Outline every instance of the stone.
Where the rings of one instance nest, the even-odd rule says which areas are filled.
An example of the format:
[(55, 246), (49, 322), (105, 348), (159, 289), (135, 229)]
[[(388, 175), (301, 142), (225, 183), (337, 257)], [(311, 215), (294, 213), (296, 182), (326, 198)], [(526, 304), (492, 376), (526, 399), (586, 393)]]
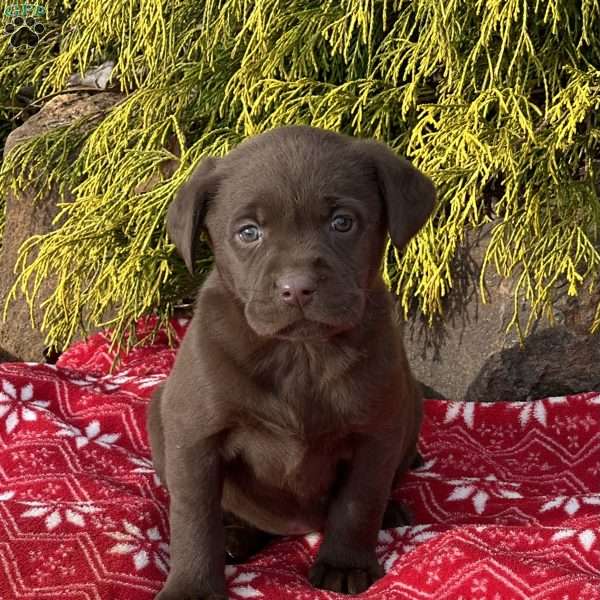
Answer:
[[(506, 330), (513, 316), (515, 280), (502, 278), (492, 267), (488, 268), (484, 280), (489, 302), (483, 303), (478, 288), (479, 276), (492, 224), (466, 236), (467, 241), (455, 261), (456, 278), (453, 293), (446, 303), (446, 312), (443, 319), (436, 319), (432, 327), (428, 326), (421, 315), (411, 314), (405, 325), (405, 345), (413, 373), (425, 388), (425, 397), (488, 401), (501, 400), (523, 401), (528, 399), (586, 391), (600, 390), (600, 335), (589, 332), (600, 297), (599, 293), (581, 292), (578, 297), (568, 297), (565, 288), (557, 290), (557, 298), (553, 308), (552, 320), (544, 316), (533, 320), (530, 331), (522, 343), (515, 327)], [(519, 321), (523, 330), (531, 313), (528, 304), (521, 302)]]
[(61, 126), (69, 125), (78, 118), (106, 111), (111, 108), (120, 100), (124, 98), (123, 94), (112, 92), (102, 92), (96, 93), (80, 92), (65, 92), (50, 98), (39, 111), (26, 120), (24, 124), (11, 132), (6, 141), (4, 151), (5, 158), (15, 145), (29, 138), (34, 137)]
[(600, 391), (600, 342), (598, 336), (578, 335), (562, 325), (548, 328), (528, 336), (522, 348), (518, 345), (496, 353), (488, 358), (466, 390), (465, 400), (480, 400), (485, 401), (514, 400), (521, 401), (552, 396), (560, 396), (587, 391)]
[[(4, 308), (4, 302), (15, 280), (14, 270), (20, 245), (29, 237), (50, 232), (57, 226), (52, 223), (58, 212), (56, 190), (52, 190), (34, 203), (35, 190), (29, 189), (16, 196), (10, 190), (7, 195), (5, 229), (0, 256), (0, 307)], [(40, 110), (10, 134), (5, 143), (4, 157), (18, 144), (29, 138), (39, 135), (60, 126), (69, 124), (77, 118), (107, 110), (123, 97), (121, 94), (105, 92), (91, 94), (78, 92), (61, 94), (50, 99)], [(44, 337), (38, 328), (32, 328), (28, 306), (22, 296), (18, 295), (15, 301), (9, 304), (6, 320), (0, 324), (0, 361), (9, 360), (42, 361), (45, 357)], [(51, 277), (42, 286), (39, 298), (44, 299), (53, 290)], [(43, 312), (38, 301), (34, 314), (37, 327), (41, 324)]]

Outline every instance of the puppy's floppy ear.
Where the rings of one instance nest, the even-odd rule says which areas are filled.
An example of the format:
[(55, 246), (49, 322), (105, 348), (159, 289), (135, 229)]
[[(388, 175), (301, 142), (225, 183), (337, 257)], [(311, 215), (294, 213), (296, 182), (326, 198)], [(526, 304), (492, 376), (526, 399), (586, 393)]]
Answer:
[(384, 144), (374, 141), (361, 141), (362, 148), (368, 160), (372, 161), (376, 171), (380, 192), (385, 206), (390, 237), (395, 247), (399, 249), (403, 248), (408, 242), (423, 226), (432, 212), (436, 198), (435, 188), (430, 179), (414, 167), (406, 160), (396, 155)]
[(202, 223), (205, 215), (210, 195), (216, 191), (217, 183), (217, 178), (215, 174), (217, 159), (209, 157), (202, 160), (193, 173), (190, 179), (181, 187), (168, 209), (167, 216), (167, 230), (169, 237), (176, 247), (178, 252), (183, 259), (190, 273), (193, 273), (193, 264), (198, 234), (198, 230)]

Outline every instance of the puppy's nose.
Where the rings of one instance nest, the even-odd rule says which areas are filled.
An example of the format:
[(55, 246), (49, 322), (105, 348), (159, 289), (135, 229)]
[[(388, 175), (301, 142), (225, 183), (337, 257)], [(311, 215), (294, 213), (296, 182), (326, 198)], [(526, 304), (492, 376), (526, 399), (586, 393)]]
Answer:
[(277, 282), (277, 286), (279, 291), (280, 297), (286, 304), (303, 306), (309, 303), (312, 299), (317, 287), (316, 279), (307, 274), (290, 274), (281, 277)]

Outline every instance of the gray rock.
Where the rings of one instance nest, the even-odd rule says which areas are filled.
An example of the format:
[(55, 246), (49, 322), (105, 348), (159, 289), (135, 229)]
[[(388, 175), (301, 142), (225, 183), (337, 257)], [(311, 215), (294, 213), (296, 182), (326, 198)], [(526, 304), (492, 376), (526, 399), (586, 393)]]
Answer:
[[(583, 293), (577, 298), (568, 297), (565, 290), (557, 290), (557, 299), (553, 311), (553, 322), (544, 317), (534, 320), (523, 345), (515, 328), (506, 331), (514, 310), (513, 280), (500, 278), (490, 267), (484, 279), (490, 302), (483, 304), (478, 289), (479, 276), (491, 226), (481, 228), (477, 237), (470, 235), (455, 263), (456, 280), (452, 295), (447, 303), (445, 318), (437, 320), (430, 329), (419, 315), (412, 315), (405, 325), (405, 343), (409, 360), (415, 376), (426, 385), (425, 397), (444, 397), (457, 400), (517, 400), (600, 389), (600, 335), (588, 334), (600, 295)], [(520, 322), (523, 329), (530, 315), (530, 308), (523, 302), (520, 306)]]
[(72, 74), (67, 85), (67, 88), (78, 87), (92, 87), (100, 90), (104, 90), (107, 88), (115, 63), (113, 60), (107, 60), (100, 65), (89, 68), (83, 75), (78, 73)]
[(112, 92), (100, 92), (96, 93), (86, 92), (67, 92), (53, 97), (37, 112), (33, 115), (21, 126), (11, 132), (6, 141), (4, 151), (5, 158), (15, 145), (27, 139), (47, 132), (58, 127), (68, 125), (79, 118), (104, 111), (110, 108), (125, 96), (121, 94)]
[(466, 391), (465, 399), (486, 401), (509, 400), (521, 401), (550, 396), (559, 396), (586, 391), (600, 391), (600, 340), (598, 336), (577, 335), (564, 326), (557, 326), (535, 333), (527, 338), (523, 347), (516, 346), (496, 353), (486, 361)]
[[(4, 301), (15, 280), (14, 270), (19, 248), (24, 241), (33, 235), (49, 233), (55, 226), (51, 223), (58, 213), (57, 205), (58, 195), (54, 189), (34, 203), (35, 190), (26, 190), (16, 198), (12, 192), (8, 192), (6, 202), (6, 222), (0, 257), (0, 307), (4, 308)], [(78, 93), (70, 93), (54, 97), (20, 127), (13, 131), (5, 142), (4, 157), (20, 142), (71, 122), (80, 117), (108, 109), (116, 103), (123, 95), (103, 92), (98, 94)], [(40, 361), (44, 359), (44, 338), (40, 331), (31, 326), (29, 309), (22, 297), (18, 295), (16, 300), (10, 304), (6, 320), (0, 324), (0, 360), (15, 360)], [(46, 298), (52, 290), (53, 280), (49, 279), (42, 286), (40, 298)], [(34, 314), (37, 326), (41, 324), (42, 314), (39, 301)]]

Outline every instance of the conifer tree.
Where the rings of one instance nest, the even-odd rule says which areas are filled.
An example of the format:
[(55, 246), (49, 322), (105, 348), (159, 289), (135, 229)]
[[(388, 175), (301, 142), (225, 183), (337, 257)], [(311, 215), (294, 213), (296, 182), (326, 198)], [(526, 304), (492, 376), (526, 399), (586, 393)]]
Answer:
[[(418, 0), (203, 0), (92, 0), (81, 2), (48, 0), (46, 30), (38, 45), (29, 52), (14, 52), (6, 36), (0, 43), (0, 104), (5, 111), (20, 86), (34, 84), (37, 99), (62, 90), (71, 73), (114, 59), (113, 78), (128, 95), (99, 121), (69, 125), (18, 147), (1, 167), (0, 189), (26, 187), (31, 173), (44, 173), (44, 185), (72, 191), (75, 199), (61, 208), (61, 225), (52, 233), (30, 239), (21, 250), (16, 292), (38, 286), (48, 275), (56, 276), (57, 288), (45, 302), (44, 328), (50, 343), (62, 348), (86, 325), (98, 325), (111, 305), (119, 309), (111, 322), (119, 340), (137, 317), (154, 309), (164, 321), (193, 284), (165, 234), (164, 219), (169, 201), (203, 155), (221, 156), (247, 136), (284, 124), (307, 124), (385, 141), (433, 178), (440, 192), (434, 217), (400, 256), (388, 246), (384, 277), (400, 295), (404, 310), (419, 308), (430, 320), (442, 312), (453, 283), (455, 258), (468, 230), (494, 225), (484, 265), (517, 278), (515, 300), (526, 299), (533, 307), (532, 318), (551, 309), (557, 284), (567, 285), (570, 294), (597, 286), (600, 269), (599, 237), (600, 101), (600, 2), (596, 0)], [(171, 153), (173, 139), (181, 150), (179, 169), (148, 192), (136, 193), (137, 185), (160, 172), (160, 164), (177, 157)], [(205, 247), (200, 263), (206, 269), (211, 259)], [(26, 300), (32, 304), (45, 300), (30, 292)]]

